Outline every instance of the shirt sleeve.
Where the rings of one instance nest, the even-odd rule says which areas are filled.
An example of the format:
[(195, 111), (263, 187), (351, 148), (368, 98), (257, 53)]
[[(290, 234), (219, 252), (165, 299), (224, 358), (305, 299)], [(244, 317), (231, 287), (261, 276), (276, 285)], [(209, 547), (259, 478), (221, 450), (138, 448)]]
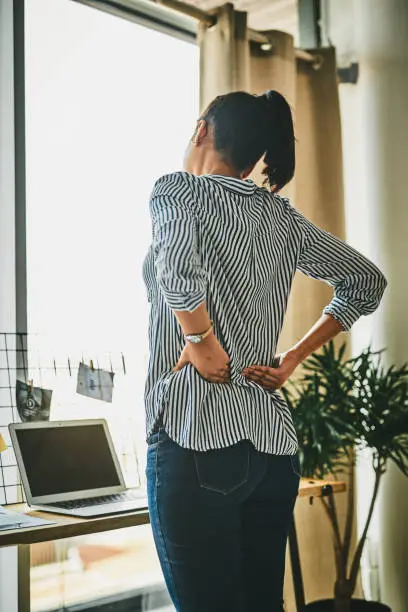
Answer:
[(292, 209), (301, 230), (303, 241), (297, 268), (306, 275), (312, 278), (325, 281), (334, 288), (334, 296), (331, 302), (324, 308), (323, 312), (332, 316), (341, 324), (345, 331), (348, 331), (360, 316), (370, 314), (376, 310), (379, 305), (387, 283), (383, 274), (372, 262), (356, 250), (338, 238), (316, 226), (304, 217), (299, 211)]
[(153, 228), (153, 248), (157, 282), (169, 307), (174, 310), (187, 311), (194, 311), (206, 298), (206, 274), (201, 264), (197, 241), (197, 233), (196, 218), (194, 214), (194, 203), (191, 188), (186, 179), (181, 173), (174, 173), (163, 177), (157, 182), (153, 191), (150, 202), (150, 210)]

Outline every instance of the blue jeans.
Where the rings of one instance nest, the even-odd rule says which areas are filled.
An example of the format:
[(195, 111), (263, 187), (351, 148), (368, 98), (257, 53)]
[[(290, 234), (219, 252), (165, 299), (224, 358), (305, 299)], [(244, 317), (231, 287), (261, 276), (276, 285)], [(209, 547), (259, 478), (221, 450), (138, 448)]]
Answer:
[(169, 593), (178, 612), (281, 612), (283, 608), (283, 586), (287, 537), (299, 485), (299, 457), (270, 455), (258, 452), (248, 440), (226, 448), (203, 453), (182, 448), (168, 437), (164, 430), (160, 429), (148, 439), (147, 478), (150, 518), (156, 547)]

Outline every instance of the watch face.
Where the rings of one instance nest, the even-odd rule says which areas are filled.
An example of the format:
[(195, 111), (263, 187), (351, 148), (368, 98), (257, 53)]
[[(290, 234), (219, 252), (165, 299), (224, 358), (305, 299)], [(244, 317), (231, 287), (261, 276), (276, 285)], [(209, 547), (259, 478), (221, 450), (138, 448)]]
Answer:
[(201, 337), (199, 336), (192, 335), (194, 336), (189, 336), (189, 338), (187, 338), (191, 341), (189, 342), (196, 343), (200, 343), (201, 339)]

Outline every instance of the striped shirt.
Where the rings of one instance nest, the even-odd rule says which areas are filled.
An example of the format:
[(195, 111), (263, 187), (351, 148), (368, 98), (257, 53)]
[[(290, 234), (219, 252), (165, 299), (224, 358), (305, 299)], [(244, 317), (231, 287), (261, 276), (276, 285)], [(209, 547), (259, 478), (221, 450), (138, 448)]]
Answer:
[[(259, 451), (276, 454), (296, 454), (297, 439), (289, 409), (279, 391), (266, 390), (256, 383), (247, 380), (241, 373), (244, 367), (254, 364), (270, 365), (276, 352), (292, 282), (297, 269), (310, 277), (325, 281), (334, 287), (334, 298), (323, 311), (338, 320), (347, 331), (360, 316), (370, 314), (377, 308), (386, 285), (385, 277), (370, 261), (342, 241), (312, 224), (285, 199), (249, 181), (216, 175), (195, 176), (184, 171), (160, 177), (155, 186), (150, 201), (153, 234), (152, 243), (143, 266), (143, 272), (150, 304), (149, 336), (150, 355), (145, 395), (147, 435), (151, 434), (160, 417), (167, 434), (182, 447), (202, 451), (229, 446), (241, 440), (249, 439)], [(172, 372), (184, 344), (183, 332), (172, 310), (193, 310), (205, 300), (215, 334), (231, 359), (231, 382), (224, 384), (211, 383), (202, 378), (191, 364), (177, 372)]]

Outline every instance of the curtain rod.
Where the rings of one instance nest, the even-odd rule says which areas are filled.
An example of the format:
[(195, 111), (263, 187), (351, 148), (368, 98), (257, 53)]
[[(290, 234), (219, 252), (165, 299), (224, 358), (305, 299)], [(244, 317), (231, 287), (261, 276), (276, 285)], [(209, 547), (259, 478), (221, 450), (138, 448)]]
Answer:
[[(187, 4), (179, 0), (153, 0), (156, 4), (160, 4), (168, 8), (182, 13), (197, 20), (209, 27), (214, 26), (217, 21), (217, 17), (193, 5)], [(272, 48), (272, 44), (267, 36), (256, 30), (248, 28), (248, 32), (249, 40), (253, 42), (258, 43), (263, 46), (265, 51), (270, 51)], [(316, 69), (320, 68), (321, 64), (321, 58), (301, 49), (295, 49), (295, 55), (297, 59), (310, 63)]]

